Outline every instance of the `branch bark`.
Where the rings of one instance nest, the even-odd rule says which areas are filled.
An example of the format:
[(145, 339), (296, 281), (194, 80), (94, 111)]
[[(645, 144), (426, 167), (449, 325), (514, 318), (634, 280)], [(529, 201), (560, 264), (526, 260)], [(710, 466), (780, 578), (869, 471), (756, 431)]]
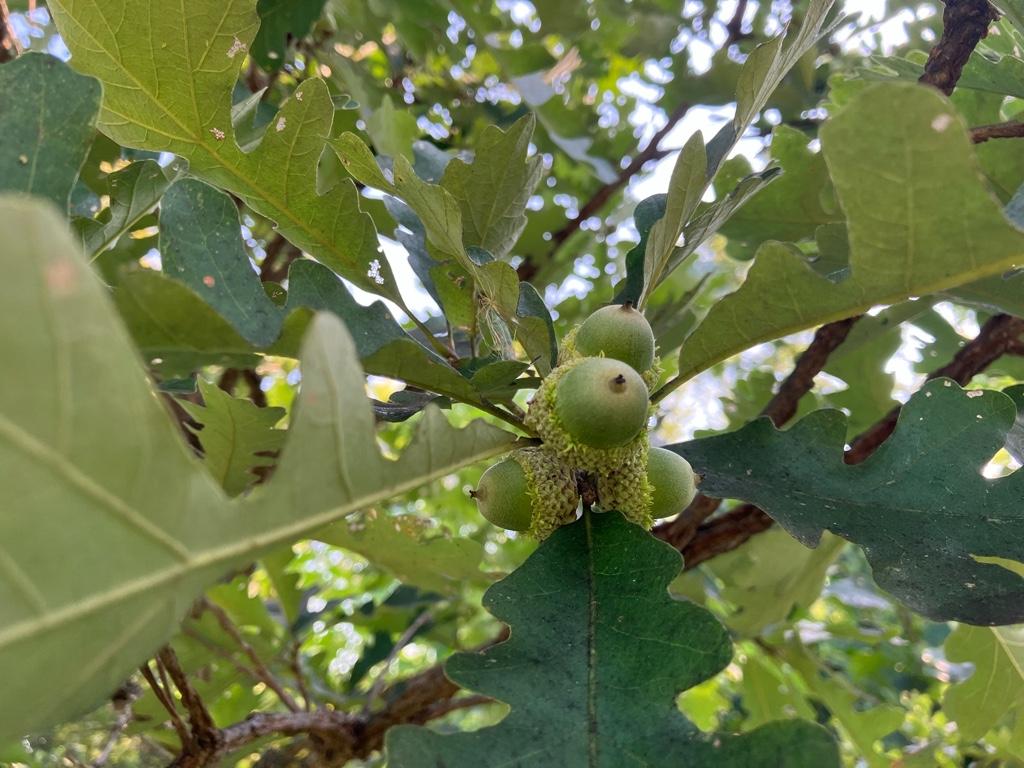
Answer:
[(973, 143), (976, 144), (983, 143), (991, 139), (1012, 138), (1017, 138), (1024, 137), (1024, 123), (1015, 121), (1003, 123), (979, 126), (970, 129), (970, 136)]
[(244, 638), (239, 629), (224, 610), (214, 603), (204, 598), (200, 602), (200, 609), (211, 613), (221, 627), (234, 641), (252, 664), (252, 668), (260, 680), (266, 684), (277, 696), (282, 703), (292, 712), (297, 712), (300, 708), (293, 698), (265, 665), (253, 648)]
[[(979, 331), (978, 335), (957, 352), (951, 361), (928, 375), (927, 380), (944, 377), (952, 379), (962, 386), (967, 384), (974, 375), (982, 371), (1004, 354), (1018, 350), (1021, 343), (1020, 337), (1024, 330), (1024, 319), (1006, 315), (997, 315), (990, 318)], [(896, 425), (900, 410), (897, 405), (884, 418), (853, 440), (850, 450), (845, 454), (846, 464), (857, 464), (869, 457), (891, 434)]]
[[(777, 427), (784, 425), (796, 414), (800, 399), (813, 388), (814, 379), (824, 368), (830, 356), (847, 337), (860, 315), (820, 326), (812, 341), (798, 359), (793, 370), (782, 383), (776, 393), (762, 410), (761, 415), (769, 417)], [(721, 504), (721, 500), (699, 494), (688, 507), (673, 520), (655, 528), (654, 533), (677, 549), (684, 550), (696, 536), (700, 526), (717, 511)]]
[[(316, 752), (316, 766), (342, 766), (354, 759), (364, 759), (381, 748), (387, 729), (399, 724), (422, 724), (454, 711), (491, 702), (487, 696), (458, 696), (460, 689), (445, 676), (442, 666), (438, 664), (408, 678), (398, 681), (382, 691), (379, 697), (385, 705), (372, 713), (352, 713), (326, 708), (304, 711), (252, 714), (243, 721), (221, 729), (200, 726), (203, 733), (203, 748), (196, 744), (195, 730), (183, 739), (183, 751), (168, 768), (203, 768), (217, 764), (225, 755), (261, 738), (277, 736), (308, 736), (310, 747)], [(185, 689), (190, 690), (187, 679), (179, 683), (177, 671), (168, 667), (193, 721), (193, 706), (186, 701)], [(506, 627), (490, 642), (474, 649), (479, 652), (507, 638), (509, 631)], [(198, 710), (195, 716), (202, 723)]]
[[(771, 518), (752, 505), (745, 504), (710, 522), (705, 521), (718, 510), (720, 502), (700, 496), (674, 521), (654, 532), (682, 551), (686, 568), (691, 568), (717, 555), (737, 548), (754, 535), (768, 529), (772, 524)], [(973, 50), (987, 34), (989, 26), (999, 15), (987, 0), (946, 0), (942, 36), (931, 52), (919, 82), (934, 86), (948, 95), (952, 93)], [(800, 398), (809, 390), (815, 375), (820, 372), (833, 348), (828, 346), (834, 335), (838, 338), (837, 347), (848, 334), (849, 326), (843, 331), (836, 322), (819, 328), (814, 341), (763, 413), (779, 426), (792, 418)], [(898, 413), (898, 408), (861, 437), (863, 448), (855, 447), (846, 457), (849, 464), (859, 457), (857, 451), (865, 451), (863, 459), (892, 432)], [(1018, 129), (1014, 123), (1003, 126), (983, 126), (971, 132), (975, 143), (1019, 130), (1024, 137), (1024, 128)], [(964, 373), (972, 368), (971, 362), (980, 362), (986, 355), (979, 349), (988, 346), (989, 334), (979, 334), (980, 344), (972, 348), (979, 357), (976, 361), (961, 360)], [(932, 375), (960, 379), (948, 372), (939, 371)], [(1010, 349), (1004, 347), (992, 360)], [(1001, 320), (996, 324), (1002, 327), (1008, 320)], [(810, 355), (813, 347), (819, 347), (814, 355)], [(952, 374), (960, 372), (960, 368), (952, 368)], [(819, 361), (818, 350), (823, 354)]]
[[(641, 171), (647, 162), (661, 158), (669, 154), (669, 150), (659, 150), (659, 144), (685, 115), (690, 108), (690, 104), (684, 102), (671, 113), (665, 125), (652, 138), (645, 148), (637, 153), (627, 167), (621, 170), (616, 179), (600, 187), (580, 209), (576, 216), (552, 234), (549, 258), (570, 237), (577, 232), (586, 220), (600, 211), (608, 201), (636, 175)], [(517, 269), (520, 281), (528, 281), (534, 277), (539, 269), (539, 265), (528, 257)]]
[[(1005, 315), (995, 315), (987, 321), (976, 337), (961, 348), (948, 364), (929, 374), (928, 379), (948, 377), (964, 385), (1004, 354), (1024, 352), (1024, 319)], [(754, 536), (772, 527), (773, 521), (767, 514), (752, 504), (742, 504), (729, 512), (701, 526), (691, 540), (681, 548), (687, 570), (716, 556), (737, 548)], [(876, 450), (892, 432), (897, 422), (900, 408), (896, 407), (878, 422), (854, 440), (845, 456), (846, 464), (856, 464), (862, 462)]]
[(998, 14), (987, 0), (946, 0), (943, 16), (943, 32), (939, 41), (932, 49), (919, 82), (934, 86), (947, 95), (952, 93), (970, 56), (979, 42), (987, 35), (989, 25), (998, 18)]

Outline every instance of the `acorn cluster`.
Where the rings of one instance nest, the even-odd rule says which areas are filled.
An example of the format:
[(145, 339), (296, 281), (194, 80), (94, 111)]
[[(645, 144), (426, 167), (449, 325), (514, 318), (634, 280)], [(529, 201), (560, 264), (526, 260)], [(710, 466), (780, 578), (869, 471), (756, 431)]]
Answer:
[(628, 304), (607, 306), (595, 312), (564, 339), (557, 367), (548, 375), (531, 400), (525, 422), (542, 441), (541, 447), (520, 449), (486, 471), (473, 494), (482, 515), (495, 525), (543, 539), (560, 526), (575, 520), (579, 501), (577, 478), (585, 474), (596, 489), (596, 509), (618, 511), (637, 524), (649, 528), (655, 518), (673, 515), (682, 510), (695, 496), (694, 475), (687, 461), (673, 452), (649, 446), (647, 427), (651, 413), (650, 392), (659, 376), (653, 331), (643, 315)]

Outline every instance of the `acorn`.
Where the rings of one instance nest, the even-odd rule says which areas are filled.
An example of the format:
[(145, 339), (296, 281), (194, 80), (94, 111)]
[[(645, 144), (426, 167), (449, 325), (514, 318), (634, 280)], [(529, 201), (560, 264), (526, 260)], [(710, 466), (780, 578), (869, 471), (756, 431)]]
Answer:
[(641, 433), (647, 422), (649, 405), (647, 385), (638, 373), (627, 364), (611, 358), (592, 357), (580, 359), (558, 382), (555, 394), (555, 413), (564, 430), (576, 441), (592, 448), (607, 449), (625, 445)]
[(574, 520), (579, 499), (573, 472), (551, 451), (538, 447), (520, 449), (486, 470), (481, 477), (477, 488), (470, 492), (477, 502), (479, 511), (490, 523), (508, 530), (527, 532), (535, 538), (543, 539), (560, 526)]
[(641, 374), (648, 371), (654, 363), (655, 353), (655, 339), (652, 328), (642, 313), (633, 308), (632, 304), (628, 302), (624, 304), (606, 306), (594, 312), (579, 327), (574, 339), (576, 352), (583, 356), (602, 356), (623, 362)]
[(696, 495), (695, 475), (689, 463), (682, 457), (668, 449), (651, 447), (648, 454), (647, 480), (651, 490), (651, 516), (656, 519), (674, 515), (686, 508)]
[(527, 531), (530, 527), (533, 516), (532, 501), (528, 493), (526, 473), (520, 464), (511, 457), (489, 467), (482, 475), (476, 488), (469, 494), (474, 498), (483, 517), (496, 526), (512, 531)]

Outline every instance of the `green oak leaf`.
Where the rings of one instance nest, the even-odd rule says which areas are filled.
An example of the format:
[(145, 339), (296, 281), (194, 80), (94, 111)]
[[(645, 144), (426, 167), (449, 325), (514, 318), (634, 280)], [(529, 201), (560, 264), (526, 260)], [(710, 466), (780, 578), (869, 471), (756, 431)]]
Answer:
[(946, 656), (952, 662), (974, 664), (974, 670), (969, 679), (948, 687), (943, 698), (943, 708), (952, 720), (956, 721), (958, 730), (965, 740), (979, 740), (1004, 717), (1012, 712), (1016, 713), (1018, 720), (1024, 716), (1024, 626), (1013, 626), (988, 628), (959, 625), (945, 641)]
[[(351, 180), (344, 180), (321, 196), (316, 190), (317, 164), (333, 125), (334, 106), (326, 84), (321, 78), (306, 79), (280, 109), (256, 147), (245, 152), (236, 141), (232, 117), (232, 91), (259, 24), (255, 0), (194, 0), (179, 4), (163, 4), (155, 17), (152, 0), (105, 0), (101, 4), (56, 0), (48, 5), (60, 33), (72, 54), (73, 67), (102, 81), (105, 91), (98, 127), (123, 146), (176, 154), (188, 160), (191, 172), (235, 194), (258, 213), (270, 219), (291, 242), (360, 287), (403, 303), (394, 278), (381, 252), (372, 219), (360, 209), (357, 190)], [(138, 35), (137, 29), (152, 29), (153, 35)], [(184, 65), (190, 77), (176, 75)]]
[(519, 300), (517, 308), (516, 333), (517, 338), (523, 346), (535, 368), (542, 376), (546, 376), (557, 363), (558, 349), (558, 340), (551, 314), (538, 290), (530, 283), (523, 281), (519, 286)]
[(881, 755), (875, 748), (875, 743), (899, 728), (906, 714), (902, 707), (892, 704), (877, 704), (863, 709), (856, 692), (841, 678), (822, 669), (819, 661), (800, 642), (792, 641), (780, 648), (779, 658), (802, 678), (810, 698), (816, 699), (824, 705), (850, 741), (856, 745), (859, 755), (870, 768), (892, 768), (892, 760)]
[(455, 654), (446, 664), (447, 675), (460, 685), (511, 704), (511, 713), (498, 725), (473, 732), (442, 735), (423, 728), (400, 726), (390, 730), (386, 742), (389, 765), (395, 768), (528, 766), (535, 768), (578, 766), (617, 768), (623, 765), (767, 768), (825, 768), (839, 765), (835, 744), (824, 730), (805, 721), (776, 722), (742, 735), (704, 734), (682, 716), (673, 702), (679, 693), (717, 674), (729, 663), (733, 650), (727, 633), (709, 613), (696, 605), (671, 599), (665, 590), (682, 565), (678, 553), (617, 514), (585, 514), (580, 522), (563, 527), (542, 543), (524, 565), (484, 594), (484, 607), (511, 626), (510, 639), (483, 652)]
[[(479, 401), (477, 393), (469, 381), (434, 353), (417, 342), (401, 328), (383, 303), (375, 302), (367, 308), (354, 300), (340, 279), (325, 267), (309, 260), (301, 260), (292, 264), (289, 274), (290, 291), (285, 311), (293, 319), (297, 308), (331, 312), (343, 320), (353, 338), (364, 369), (369, 373), (394, 378), (419, 387), (467, 402)], [(286, 343), (271, 352), (287, 353), (290, 346)]]
[(709, 181), (709, 173), (706, 149), (700, 133), (695, 133), (684, 145), (673, 169), (669, 184), (664, 213), (648, 232), (646, 239), (644, 269), (644, 284), (648, 294), (656, 287), (670, 268), (669, 263), (684, 228), (699, 205)]
[[(113, 298), (118, 312), (136, 346), (152, 367), (166, 377), (186, 376), (206, 365), (221, 365), (229, 367), (252, 367), (261, 361), (257, 350), (248, 342), (212, 307), (187, 286), (159, 272), (139, 268), (123, 270), (113, 292)], [(297, 354), (297, 341), (292, 351), (292, 356)]]
[(74, 219), (75, 228), (81, 233), (83, 249), (91, 258), (95, 258), (117, 243), (119, 239), (139, 224), (157, 205), (165, 193), (184, 171), (184, 163), (173, 163), (164, 169), (154, 160), (140, 160), (106, 176), (107, 194), (111, 202), (95, 219)]
[(466, 402), (479, 402), (479, 394), (470, 381), (404, 331), (384, 305), (378, 301), (366, 307), (356, 302), (336, 274), (317, 262), (302, 258), (291, 265), (287, 303), (281, 312), (282, 334), (265, 348), (255, 346), (242, 337), (235, 328), (190, 287), (162, 273), (139, 269), (125, 270), (114, 292), (117, 307), (139, 349), (155, 369), (165, 376), (185, 375), (200, 367), (213, 364), (247, 368), (259, 362), (261, 353), (297, 358), (303, 336), (315, 311), (329, 311), (344, 321), (366, 372), (403, 380), (409, 384)]
[[(781, 124), (772, 131), (771, 158), (783, 171), (781, 178), (748, 202), (718, 231), (728, 238), (728, 252), (736, 258), (750, 258), (756, 247), (766, 240), (797, 241), (814, 237), (816, 227), (842, 220), (842, 215), (828, 200), (826, 189), (830, 184), (828, 172), (823, 155), (810, 149), (808, 137), (800, 131)], [(724, 163), (715, 181), (716, 194), (725, 195), (751, 172), (749, 160), (740, 156)]]
[(665, 214), (668, 198), (668, 194), (655, 194), (639, 202), (634, 210), (633, 218), (640, 240), (625, 256), (626, 276), (617, 286), (617, 291), (613, 303), (624, 303), (628, 301), (638, 306), (645, 283), (646, 253), (651, 231)]
[[(508, 263), (495, 259), (493, 255), (477, 246), (463, 242), (464, 226), (461, 203), (446, 187), (422, 180), (416, 173), (411, 163), (403, 156), (395, 157), (391, 171), (383, 171), (369, 148), (356, 134), (346, 132), (330, 142), (346, 170), (360, 182), (402, 199), (422, 222), (428, 244), (439, 260), (452, 259), (470, 275), (481, 290), (503, 317), (511, 319), (515, 316), (518, 302), (519, 282), (516, 272)], [(483, 234), (479, 230), (482, 226), (488, 230), (497, 224), (486, 217), (486, 211), (474, 209), (482, 218), (472, 223), (469, 234)], [(466, 171), (455, 171), (455, 177), (460, 184), (477, 184), (475, 176)], [(497, 196), (500, 187), (491, 191)]]
[(0, 67), (0, 137), (0, 192), (20, 192), (46, 198), (66, 212), (71, 193), (93, 141), (101, 94), (98, 80), (77, 74), (67, 64), (49, 55), (28, 53)]
[(244, 248), (240, 235), (241, 226), (237, 206), (228, 195), (198, 180), (185, 179), (176, 183), (166, 192), (160, 205), (160, 249), (163, 271), (169, 276), (187, 285), (231, 324), (240, 335), (257, 347), (266, 347), (279, 336), (283, 319), (279, 309), (268, 296)]
[[(971, 55), (956, 83), (958, 89), (975, 90), (997, 94), (1001, 97), (1009, 96), (1024, 97), (1024, 61), (1018, 56), (1003, 54), (983, 44), (978, 55)], [(927, 55), (924, 51), (911, 51), (904, 57), (871, 56), (867, 64), (858, 70), (858, 74), (866, 80), (901, 80), (917, 82), (923, 73)], [(1013, 38), (1008, 33), (1007, 24), (1004, 20), (996, 25), (999, 30), (999, 36), (1006, 35), (1007, 45), (1014, 46)]]
[(379, 153), (391, 157), (403, 156), (409, 159), (413, 159), (413, 142), (419, 138), (420, 132), (415, 116), (408, 110), (396, 110), (390, 95), (386, 95), (379, 106), (366, 121), (366, 129)]
[(685, 379), (755, 344), (813, 326), (864, 312), (874, 305), (895, 303), (910, 297), (926, 295), (1004, 272), (1019, 262), (1024, 251), (1024, 234), (1010, 224), (980, 174), (964, 124), (942, 93), (905, 83), (876, 84), (859, 93), (821, 131), (823, 150), (849, 227), (850, 275), (836, 284), (816, 274), (796, 248), (771, 241), (761, 247), (742, 287), (718, 302), (686, 341), (680, 355), (680, 379)]
[(668, 263), (668, 271), (672, 271), (677, 267), (702, 244), (715, 233), (766, 186), (783, 174), (779, 168), (772, 167), (763, 171), (750, 174), (739, 180), (728, 193), (711, 203), (700, 206), (692, 218), (683, 229), (684, 244), (673, 250)]
[(276, 71), (283, 66), (290, 40), (301, 40), (311, 29), (322, 13), (326, 0), (258, 0), (257, 9), (260, 20), (260, 26), (252, 46), (252, 54), (257, 63), (267, 71)]
[(815, 714), (805, 695), (795, 683), (793, 673), (763, 654), (748, 653), (742, 666), (743, 674), (743, 707), (749, 713), (744, 722), (745, 726), (754, 728), (777, 719), (780, 714), (794, 713), (802, 719), (814, 719)]
[[(670, 180), (664, 215), (651, 229), (646, 239), (644, 269), (644, 286), (638, 304), (643, 305), (666, 276), (703, 242), (713, 231), (732, 215), (760, 186), (736, 189), (729, 198), (720, 198), (712, 213), (704, 215), (703, 222), (690, 221), (706, 190), (718, 172), (722, 162), (789, 72), (814, 45), (836, 25), (825, 25), (834, 0), (811, 0), (798, 29), (788, 34), (782, 34), (756, 47), (739, 70), (735, 91), (737, 108), (734, 117), (706, 144), (699, 133), (692, 136), (680, 152)], [(678, 239), (686, 233), (686, 248), (680, 252), (675, 249)], [(764, 181), (770, 181), (775, 173), (762, 174)]]
[(819, 548), (808, 550), (784, 531), (772, 529), (757, 537), (747, 545), (710, 561), (703, 567), (722, 582), (721, 596), (732, 606), (723, 621), (735, 633), (748, 637), (755, 636), (786, 621), (794, 611), (804, 610), (819, 597), (826, 578), (826, 572), (847, 542), (830, 534)]
[(483, 545), (475, 540), (452, 536), (435, 528), (429, 520), (413, 515), (392, 516), (371, 510), (362, 514), (352, 516), (317, 533), (315, 539), (354, 552), (364, 557), (376, 566), (391, 572), (404, 584), (443, 594), (459, 592), (466, 584), (486, 585), (491, 579), (479, 569), (484, 555)]
[(529, 115), (520, 119), (505, 132), (495, 126), (487, 126), (476, 144), (473, 161), (468, 163), (457, 157), (448, 163), (440, 183), (457, 201), (462, 212), (463, 242), (468, 246), (476, 246), (488, 251), (497, 259), (502, 259), (510, 253), (527, 223), (526, 206), (543, 173), (543, 166), (540, 155), (527, 156), (535, 125), (535, 117)]
[(287, 433), (274, 427), (287, 414), (283, 408), (260, 408), (248, 399), (233, 397), (214, 384), (199, 379), (199, 389), (203, 399), (203, 406), (181, 399), (178, 404), (201, 426), (197, 428), (190, 427), (202, 446), (204, 463), (219, 484), (229, 496), (237, 496), (255, 481), (254, 468), (273, 466), (273, 453), (279, 450)]
[(758, 505), (805, 545), (815, 546), (826, 529), (863, 547), (879, 585), (918, 612), (937, 620), (956, 620), (974, 624), (1008, 624), (1024, 620), (1024, 580), (1010, 570), (978, 560), (989, 556), (1024, 562), (1024, 515), (1020, 510), (1024, 473), (993, 480), (981, 476), (981, 469), (1004, 444), (1017, 413), (1013, 401), (1001, 392), (963, 390), (947, 378), (930, 382), (902, 408), (894, 434), (866, 461), (851, 467), (842, 462), (846, 437), (846, 417), (836, 410), (816, 411), (785, 431), (776, 430), (766, 418), (751, 423), (736, 432), (673, 446), (703, 477), (701, 489), (712, 496), (741, 499)]
[(303, 388), (275, 479), (240, 503), (231, 503), (185, 446), (147, 381), (105, 289), (91, 271), (59, 214), (35, 201), (0, 197), (0, 230), (24, 233), (0, 250), (0, 269), (9, 278), (0, 285), (0, 349), (19, 373), (0, 380), (0, 480), (6, 495), (0, 522), (0, 673), (5, 685), (0, 702), (0, 743), (86, 712), (108, 696), (146, 657), (175, 634), (180, 619), (204, 588), (229, 573), (352, 512), (406, 492), (465, 465), (505, 452), (515, 443), (510, 433), (478, 421), (457, 432), (434, 407), (423, 413), (416, 433), (398, 461), (387, 459), (377, 451), (373, 418), (352, 340), (338, 319), (324, 314), (313, 323), (302, 356)]
[(1002, 312), (1024, 317), (1024, 275), (1014, 269), (1006, 273), (957, 287), (945, 293), (953, 300), (959, 303), (977, 307), (986, 312), (998, 313)]

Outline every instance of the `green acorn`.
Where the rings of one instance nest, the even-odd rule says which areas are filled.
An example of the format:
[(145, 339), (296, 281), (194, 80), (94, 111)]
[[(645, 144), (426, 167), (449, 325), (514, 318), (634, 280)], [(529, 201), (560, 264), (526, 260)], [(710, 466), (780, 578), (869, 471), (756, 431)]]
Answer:
[(696, 494), (695, 476), (690, 465), (684, 458), (673, 452), (662, 448), (650, 448), (648, 455), (647, 480), (651, 490), (651, 516), (656, 519), (675, 515), (688, 506)]
[(533, 516), (532, 501), (527, 489), (527, 476), (521, 465), (513, 459), (508, 458), (493, 465), (483, 473), (476, 489), (469, 493), (476, 500), (479, 510), (483, 517), (496, 526), (515, 531), (527, 531), (530, 527)]
[(643, 431), (647, 421), (649, 406), (647, 385), (636, 371), (627, 364), (608, 358), (591, 357), (582, 359), (568, 371), (558, 384), (555, 399), (556, 414), (563, 427), (573, 439), (591, 448), (608, 449), (627, 444)]
[(575, 478), (571, 470), (553, 453), (543, 448), (524, 448), (516, 451), (484, 472), (477, 487), (471, 494), (477, 502), (481, 514), (490, 522), (507, 530), (524, 531), (539, 539), (545, 538), (558, 527), (574, 520), (578, 501)]
[(626, 363), (638, 372), (643, 373), (651, 368), (655, 355), (655, 340), (652, 328), (642, 313), (633, 308), (629, 302), (619, 305), (611, 305), (596, 311), (582, 323), (575, 336), (575, 349), (581, 356), (603, 356)]

